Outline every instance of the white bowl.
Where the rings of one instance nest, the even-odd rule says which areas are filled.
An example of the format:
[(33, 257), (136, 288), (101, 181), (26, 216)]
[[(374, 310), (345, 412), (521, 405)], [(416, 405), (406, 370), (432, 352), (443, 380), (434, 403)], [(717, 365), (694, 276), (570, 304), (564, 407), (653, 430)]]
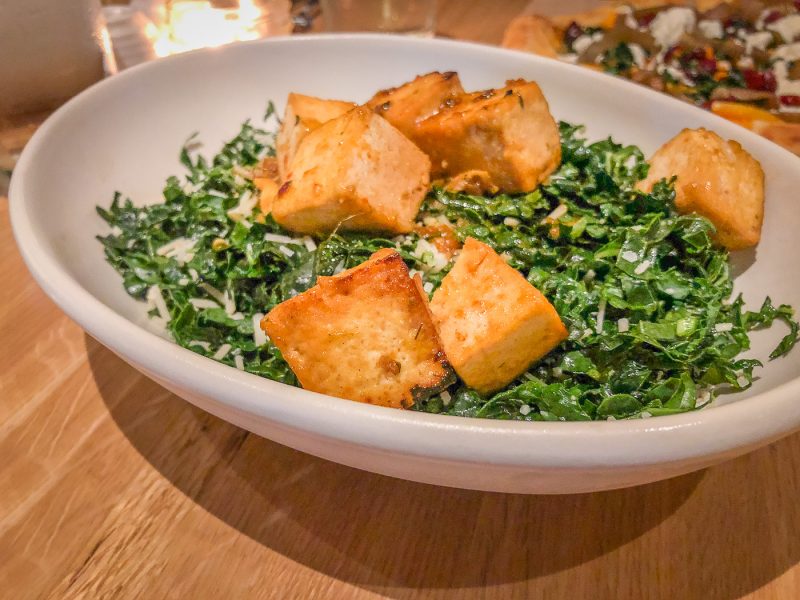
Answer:
[[(765, 166), (767, 202), (763, 240), (755, 253), (740, 254), (736, 286), (753, 305), (765, 296), (800, 307), (800, 278), (791, 275), (800, 224), (795, 195), (800, 188), (800, 160), (778, 146), (713, 115), (641, 87), (585, 69), (529, 55), (465, 43), (386, 36), (350, 35), (277, 39), (192, 53), (134, 68), (94, 86), (61, 108), (42, 126), (27, 147), (12, 178), (10, 196), (13, 229), (23, 255), (34, 277), (55, 302), (93, 337), (165, 387), (207, 411), (265, 437), (309, 453), (358, 468), (422, 482), (486, 490), (533, 493), (585, 492), (640, 484), (696, 470), (759, 447), (800, 428), (800, 351), (766, 365), (752, 389), (724, 405), (681, 415), (629, 421), (566, 423), (497, 422), (394, 410), (337, 399), (280, 384), (219, 364), (182, 348), (148, 331), (144, 305), (129, 298), (93, 236), (108, 231), (95, 212), (95, 204), (107, 205), (116, 189), (142, 203), (157, 201), (166, 176), (182, 172), (177, 152), (188, 135), (197, 130), (210, 153), (247, 118), (259, 119), (269, 98), (281, 108), (288, 91), (359, 101), (366, 99), (376, 90), (433, 70), (458, 70), (468, 90), (501, 85), (505, 79), (521, 77), (539, 81), (557, 118), (586, 123), (591, 139), (610, 135), (651, 152), (684, 127), (706, 127), (739, 141)], [(755, 334), (751, 355), (764, 360), (784, 331), (779, 327)]]

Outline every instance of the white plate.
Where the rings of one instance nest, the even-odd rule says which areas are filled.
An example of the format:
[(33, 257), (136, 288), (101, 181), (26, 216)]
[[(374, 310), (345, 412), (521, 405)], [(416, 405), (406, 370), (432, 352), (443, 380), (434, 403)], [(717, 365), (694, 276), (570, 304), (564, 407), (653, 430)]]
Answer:
[[(557, 118), (585, 123), (592, 139), (610, 135), (651, 152), (684, 127), (706, 127), (740, 141), (765, 167), (768, 194), (763, 240), (756, 253), (742, 254), (736, 286), (753, 305), (767, 295), (800, 308), (800, 282), (791, 259), (797, 247), (800, 218), (795, 199), (800, 186), (800, 159), (756, 135), (708, 113), (639, 86), (581, 68), (525, 54), (471, 44), (400, 37), (346, 35), (277, 39), (188, 54), (134, 68), (94, 86), (57, 111), (40, 129), (26, 148), (12, 179), (10, 195), (13, 230), (29, 268), (42, 287), (87, 332), (150, 377), (201, 408), (260, 435), (320, 457), (382, 474), (443, 485), (508, 492), (553, 493), (599, 490), (644, 483), (692, 471), (758, 447), (800, 428), (800, 351), (766, 365), (752, 389), (726, 405), (681, 415), (631, 421), (576, 423), (496, 422), (400, 411), (336, 399), (269, 381), (205, 359), (147, 331), (144, 306), (125, 295), (118, 275), (104, 261), (101, 246), (93, 237), (108, 230), (95, 212), (96, 204), (107, 205), (116, 189), (142, 203), (157, 201), (166, 176), (183, 172), (177, 157), (182, 142), (196, 130), (211, 153), (247, 118), (260, 119), (268, 99), (274, 99), (280, 110), (289, 91), (363, 102), (376, 90), (433, 70), (458, 70), (467, 90), (499, 86), (508, 78), (530, 78), (539, 81)], [(785, 330), (779, 327), (757, 334), (750, 355), (764, 359)]]

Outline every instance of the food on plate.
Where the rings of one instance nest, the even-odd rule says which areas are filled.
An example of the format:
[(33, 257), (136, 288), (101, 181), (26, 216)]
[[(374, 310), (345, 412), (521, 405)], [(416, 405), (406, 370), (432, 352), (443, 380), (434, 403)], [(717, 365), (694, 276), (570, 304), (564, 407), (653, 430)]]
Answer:
[[(737, 145), (704, 130), (682, 132), (647, 161), (639, 149), (609, 140), (586, 142), (579, 126), (555, 122), (536, 84), (517, 80), (489, 93), (461, 93), (430, 110), (396, 111), (423, 134), (422, 150), (378, 112), (363, 104), (322, 123), (299, 138), (287, 171), (281, 177), (273, 144), (274, 110), (268, 110), (263, 128), (250, 122), (210, 160), (185, 147), (180, 156), (188, 174), (167, 180), (163, 202), (139, 206), (117, 194), (109, 209), (97, 208), (113, 230), (100, 238), (108, 261), (121, 275), (128, 294), (146, 302), (154, 326), (194, 352), (252, 374), (347, 399), (437, 414), (536, 421), (642, 418), (683, 412), (709, 405), (719, 393), (748, 389), (761, 362), (740, 356), (749, 349), (749, 332), (783, 321), (789, 330), (769, 358), (784, 356), (796, 344), (799, 327), (791, 307), (766, 299), (758, 310), (746, 310), (742, 297), (733, 297), (728, 249), (757, 243), (764, 181), (758, 163)], [(442, 74), (415, 79), (412, 86), (442, 89)]]
[(283, 119), (276, 140), (276, 150), (280, 177), (285, 179), (292, 159), (300, 143), (306, 135), (323, 124), (346, 113), (354, 108), (356, 104), (335, 100), (330, 100), (294, 93), (289, 93)]
[(505, 386), (527, 370), (535, 362), (547, 354), (567, 337), (568, 333), (553, 305), (518, 271), (509, 265), (489, 246), (469, 236), (452, 268), (442, 281), (432, 298), (431, 307), (448, 359), (465, 384), (481, 393), (490, 393)]
[(305, 389), (368, 403), (397, 408), (410, 408), (420, 393), (431, 394), (443, 390), (453, 382), (452, 370), (448, 364), (428, 307), (428, 300), (419, 277), (412, 278), (400, 254), (392, 249), (382, 249), (361, 264), (330, 277), (319, 277), (314, 287), (276, 306), (262, 321), (263, 327)]
[(411, 140), (415, 140), (416, 123), (435, 114), (465, 93), (456, 72), (433, 72), (419, 77), (400, 86), (377, 92), (365, 105), (387, 120)]
[(418, 147), (387, 121), (364, 107), (358, 107), (322, 125), (307, 135), (295, 153), (272, 207), (272, 213), (276, 221), (291, 231), (314, 234), (327, 233), (337, 230), (367, 230), (406, 233), (413, 229), (414, 221), (429, 186), (430, 160)]
[(694, 130), (685, 129), (661, 147), (649, 160), (650, 167), (647, 177), (638, 184), (639, 189), (650, 191), (660, 180), (675, 176), (675, 206), (678, 211), (685, 214), (697, 213), (706, 217), (715, 225), (717, 240), (731, 251), (755, 246), (759, 242), (764, 211), (764, 174), (760, 164), (735, 141), (723, 139), (715, 133), (704, 129)]
[[(549, 18), (529, 14), (519, 17), (507, 29), (504, 46), (574, 62), (624, 77), (708, 109), (741, 125), (756, 131), (800, 155), (800, 15), (797, 2), (778, 2), (770, 0), (737, 0), (730, 2), (705, 2), (692, 7), (689, 2), (657, 2), (635, 0), (629, 3), (613, 3), (590, 12)], [(733, 110), (731, 104), (754, 109), (748, 114)], [(780, 129), (767, 124), (775, 121), (783, 123)]]
[(511, 193), (531, 190), (556, 169), (560, 161), (560, 144), (557, 126), (539, 86), (534, 82), (515, 80), (507, 82), (505, 87), (466, 94), (417, 124), (414, 138), (419, 147), (430, 156), (434, 176), (455, 176), (467, 171), (484, 171), (491, 182), (501, 191)]

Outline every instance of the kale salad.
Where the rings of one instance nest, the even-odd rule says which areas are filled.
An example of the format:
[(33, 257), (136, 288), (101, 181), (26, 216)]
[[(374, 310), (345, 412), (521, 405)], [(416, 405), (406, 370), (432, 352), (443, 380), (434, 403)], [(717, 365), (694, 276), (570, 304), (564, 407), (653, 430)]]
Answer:
[[(417, 217), (422, 224), (448, 224), (459, 241), (472, 237), (490, 246), (548, 298), (569, 330), (569, 338), (504, 389), (484, 397), (458, 380), (445, 391), (417, 400), (412, 410), (469, 417), (547, 421), (641, 418), (685, 412), (707, 406), (720, 393), (744, 390), (751, 385), (760, 361), (740, 356), (751, 347), (747, 333), (782, 320), (789, 330), (769, 358), (787, 355), (799, 338), (792, 308), (766, 299), (757, 311), (746, 310), (741, 297), (732, 297), (733, 285), (727, 251), (712, 241), (713, 225), (704, 217), (676, 213), (672, 181), (663, 180), (648, 194), (634, 188), (649, 170), (641, 150), (608, 139), (589, 144), (582, 136), (581, 127), (561, 122), (562, 161), (558, 170), (536, 190), (526, 194), (482, 196), (432, 187)], [(235, 368), (290, 385), (299, 384), (278, 350), (259, 328), (259, 320), (276, 305), (313, 287), (319, 276), (330, 276), (362, 263), (382, 247), (396, 249), (412, 271), (419, 273), (430, 297), (452, 266), (420, 232), (390, 238), (361, 233), (337, 233), (317, 238), (292, 234), (259, 212), (252, 170), (275, 151), (275, 113), (269, 108), (262, 127), (249, 122), (210, 160), (195, 151), (192, 137), (180, 153), (186, 175), (167, 179), (162, 202), (140, 207), (117, 192), (109, 208), (98, 207), (99, 214), (111, 227), (111, 234), (99, 237), (108, 261), (121, 275), (127, 294), (148, 303), (150, 316), (162, 323), (177, 344)]]

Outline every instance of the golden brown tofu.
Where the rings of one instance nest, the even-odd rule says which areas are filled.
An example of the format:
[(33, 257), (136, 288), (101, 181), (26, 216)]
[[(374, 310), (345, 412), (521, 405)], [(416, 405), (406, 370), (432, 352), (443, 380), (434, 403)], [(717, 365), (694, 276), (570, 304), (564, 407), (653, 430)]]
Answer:
[(443, 280), (441, 286), (434, 294), (431, 304), (431, 311), (450, 363), (466, 384), (482, 393), (489, 393), (505, 386), (567, 338), (568, 332), (555, 309), (542, 294), (516, 270), (508, 265), (492, 248), (472, 238), (468, 238), (453, 268)]
[(455, 176), (470, 170), (487, 171), (493, 184), (504, 192), (520, 192), (532, 190), (556, 169), (562, 159), (558, 126), (538, 85), (524, 80), (507, 81), (507, 87), (465, 95), (457, 103), (418, 123), (414, 141), (430, 156), (434, 176)]
[(675, 206), (680, 213), (697, 213), (709, 219), (717, 229), (716, 239), (728, 249), (735, 250), (754, 246), (758, 243), (763, 219), (764, 199), (764, 174), (759, 162), (744, 150), (738, 142), (724, 140), (715, 133), (704, 129), (685, 129), (664, 145), (651, 157), (649, 175), (637, 185), (639, 189), (650, 192), (657, 181), (675, 176)]
[(396, 408), (409, 408), (418, 394), (433, 393), (452, 383), (454, 378), (433, 323), (427, 301), (418, 276), (414, 280), (397, 251), (386, 249), (376, 253), (366, 262), (332, 277), (321, 277), (313, 288), (276, 306), (261, 322), (261, 326), (278, 348), (305, 389), (352, 400)]
[(287, 180), (281, 187), (273, 206), (273, 215), (276, 221), (292, 231), (310, 234), (324, 233), (339, 230), (380, 231), (395, 233), (406, 233), (412, 230), (417, 213), (429, 185), (430, 162), (426, 155), (389, 123), (366, 108), (360, 107), (319, 127), (307, 136), (292, 160)]
[(278, 160), (279, 176), (284, 180), (293, 156), (296, 152), (299, 145), (306, 135), (324, 123), (346, 113), (354, 107), (353, 103), (335, 100), (329, 100), (293, 93), (289, 93), (283, 120), (276, 141), (276, 149)]
[(454, 72), (434, 72), (417, 77), (412, 81), (398, 87), (388, 89), (377, 92), (365, 105), (386, 119), (406, 136), (413, 140), (416, 123), (436, 113), (445, 105), (451, 102), (464, 93), (458, 74)]

